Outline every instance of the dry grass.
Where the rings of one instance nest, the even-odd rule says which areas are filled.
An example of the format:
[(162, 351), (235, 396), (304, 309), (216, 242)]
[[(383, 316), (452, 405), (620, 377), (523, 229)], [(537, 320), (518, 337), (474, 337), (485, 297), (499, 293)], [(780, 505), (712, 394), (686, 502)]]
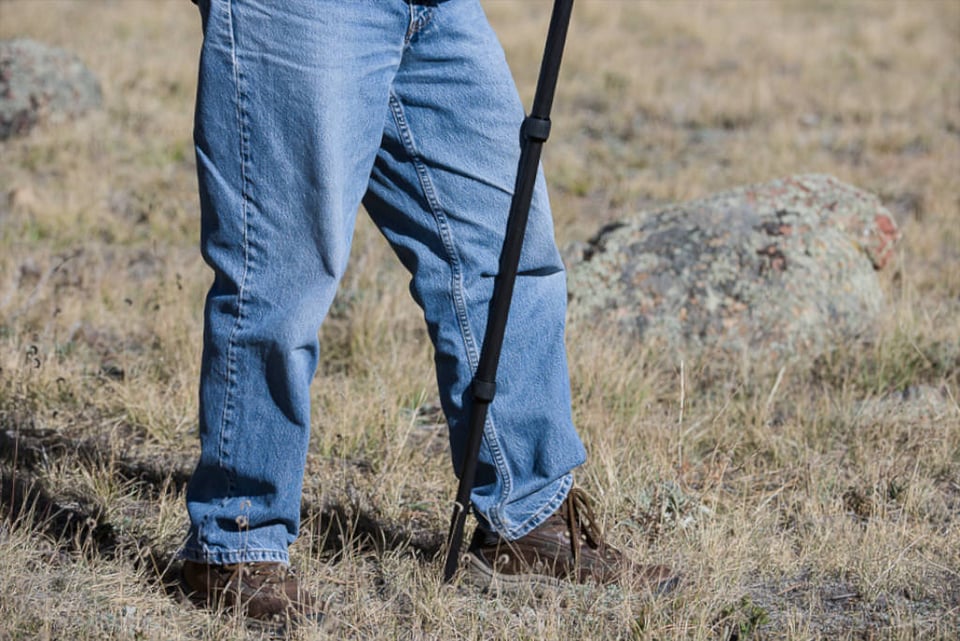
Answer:
[[(827, 172), (883, 196), (906, 235), (897, 259), (883, 274), (890, 295), (887, 323), (875, 341), (848, 345), (808, 366), (716, 361), (680, 362), (654, 345), (624, 347), (583, 327), (569, 335), (576, 417), (592, 457), (578, 477), (599, 500), (612, 537), (640, 557), (681, 567), (688, 579), (674, 597), (652, 601), (643, 595), (584, 588), (496, 597), (440, 585), (438, 551), (453, 491), (445, 436), (437, 418), (430, 352), (399, 266), (369, 224), (359, 226), (350, 272), (323, 335), (323, 364), (314, 393), (314, 438), (305, 498), (305, 534), (293, 550), (307, 582), (330, 603), (334, 638), (379, 639), (669, 639), (758, 638), (954, 639), (960, 634), (960, 179), (960, 5), (955, 2), (665, 2), (580, 0), (576, 10), (554, 116), (555, 132), (545, 151), (561, 245), (585, 239), (605, 222), (646, 205), (680, 200), (796, 172)], [(228, 639), (261, 637), (238, 621), (192, 609), (164, 587), (185, 523), (181, 492), (193, 458), (202, 296), (210, 278), (195, 249), (198, 232), (190, 130), (199, 24), (186, 0), (0, 0), (0, 37), (27, 35), (77, 51), (104, 81), (105, 109), (76, 123), (50, 127), (0, 145), (0, 466), (4, 490), (0, 540), (0, 639)], [(544, 0), (486, 1), (526, 98), (532, 94), (549, 6)], [(323, 638), (324, 632), (307, 628), (298, 637)]]

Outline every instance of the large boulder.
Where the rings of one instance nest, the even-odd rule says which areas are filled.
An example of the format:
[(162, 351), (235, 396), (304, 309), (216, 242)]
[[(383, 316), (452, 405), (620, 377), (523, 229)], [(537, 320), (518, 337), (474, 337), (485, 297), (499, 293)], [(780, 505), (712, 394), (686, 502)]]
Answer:
[(570, 323), (611, 324), (630, 338), (661, 341), (681, 354), (724, 353), (763, 359), (817, 354), (841, 341), (862, 338), (882, 313), (884, 295), (876, 273), (890, 258), (899, 233), (892, 217), (875, 196), (825, 175), (802, 175), (733, 190), (688, 203), (639, 214), (603, 228), (569, 265)]
[(100, 84), (92, 72), (74, 55), (61, 49), (50, 47), (29, 39), (0, 40), (0, 140), (26, 134), (39, 123), (73, 118), (101, 104), (102, 98)]

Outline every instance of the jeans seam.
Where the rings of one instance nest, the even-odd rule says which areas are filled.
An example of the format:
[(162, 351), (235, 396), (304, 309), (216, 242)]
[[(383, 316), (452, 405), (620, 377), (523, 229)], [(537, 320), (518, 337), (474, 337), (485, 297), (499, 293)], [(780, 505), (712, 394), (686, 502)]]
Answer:
[(413, 39), (430, 21), (432, 17), (432, 12), (429, 8), (423, 7), (415, 8), (414, 3), (409, 3), (409, 24), (404, 39), (404, 46), (410, 45)]
[[(232, 398), (235, 392), (236, 368), (236, 338), (243, 322), (244, 302), (249, 265), (248, 220), (250, 197), (247, 161), (249, 152), (248, 137), (245, 125), (247, 116), (244, 105), (243, 74), (240, 67), (236, 44), (236, 35), (232, 1), (227, 3), (226, 17), (228, 21), (230, 42), (230, 50), (234, 83), (236, 88), (236, 120), (239, 142), (241, 193), (241, 202), (243, 267), (238, 285), (237, 300), (237, 316), (227, 342), (227, 368), (218, 444), (218, 464), (222, 465), (229, 456), (229, 452), (224, 450), (227, 428), (232, 419)], [(235, 483), (234, 474), (227, 473), (231, 489)]]
[(478, 360), (476, 342), (470, 329), (462, 289), (462, 270), (450, 230), (431, 179), (413, 143), (412, 137), (399, 100), (395, 95), (391, 93), (390, 100), (391, 110), (402, 141), (416, 171), (425, 197), (438, 228), (438, 233), (442, 241), (452, 272), (451, 294), (453, 295), (456, 315), (461, 331), (471, 368), (475, 368)]
[[(450, 291), (454, 301), (454, 306), (469, 363), (472, 371), (476, 370), (479, 358), (474, 337), (470, 329), (463, 289), (462, 272), (451, 231), (448, 225), (428, 170), (417, 151), (399, 99), (392, 91), (389, 100), (395, 123), (404, 146), (417, 173), (420, 184), (437, 226), (452, 272)], [(503, 488), (498, 506), (508, 497), (512, 487), (512, 479), (497, 437), (497, 429), (488, 415), (484, 429), (484, 437), (501, 477)], [(499, 507), (490, 518), (495, 529), (502, 529), (503, 525)]]

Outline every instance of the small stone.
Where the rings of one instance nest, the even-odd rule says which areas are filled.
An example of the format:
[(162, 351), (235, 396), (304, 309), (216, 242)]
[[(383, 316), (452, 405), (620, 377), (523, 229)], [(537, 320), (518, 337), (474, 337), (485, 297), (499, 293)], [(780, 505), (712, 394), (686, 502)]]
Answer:
[(10, 40), (0, 40), (0, 140), (24, 135), (43, 122), (71, 119), (100, 106), (102, 99), (100, 83), (91, 71), (73, 54), (58, 48), (50, 47), (30, 39), (22, 38)]

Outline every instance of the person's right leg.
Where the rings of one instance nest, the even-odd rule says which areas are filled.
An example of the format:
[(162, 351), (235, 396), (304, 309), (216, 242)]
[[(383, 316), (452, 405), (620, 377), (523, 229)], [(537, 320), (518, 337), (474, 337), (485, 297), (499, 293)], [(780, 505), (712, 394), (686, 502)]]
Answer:
[(186, 494), (191, 526), (182, 554), (194, 577), (214, 576), (202, 568), (256, 563), (287, 564), (289, 546), (298, 534), (303, 473), (310, 428), (309, 388), (318, 360), (317, 332), (346, 264), (355, 219), (381, 139), (388, 108), (389, 88), (400, 61), (410, 11), (404, 0), (282, 0), (200, 0), (204, 31), (196, 109), (195, 136), (202, 217), (201, 252), (215, 274), (206, 302), (200, 393), (200, 457)]

